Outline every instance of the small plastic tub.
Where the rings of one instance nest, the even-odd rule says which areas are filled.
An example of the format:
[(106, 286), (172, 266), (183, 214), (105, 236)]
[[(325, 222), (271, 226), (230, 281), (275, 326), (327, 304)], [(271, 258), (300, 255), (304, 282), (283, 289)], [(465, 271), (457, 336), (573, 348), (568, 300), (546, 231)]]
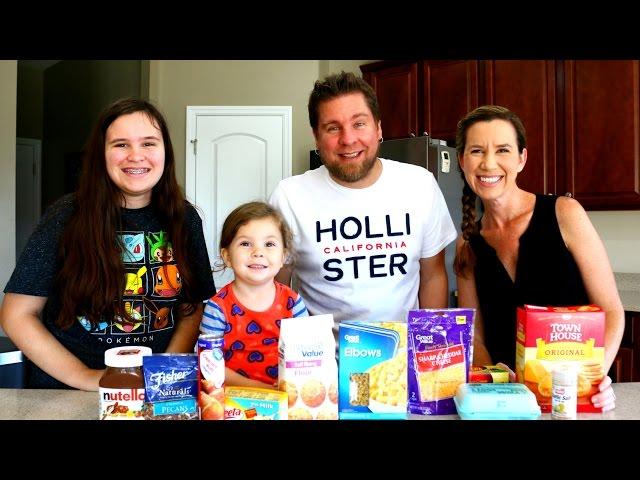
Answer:
[(459, 385), (454, 400), (458, 414), (462, 420), (534, 420), (540, 416), (541, 411), (534, 394), (524, 384), (516, 383), (468, 383)]

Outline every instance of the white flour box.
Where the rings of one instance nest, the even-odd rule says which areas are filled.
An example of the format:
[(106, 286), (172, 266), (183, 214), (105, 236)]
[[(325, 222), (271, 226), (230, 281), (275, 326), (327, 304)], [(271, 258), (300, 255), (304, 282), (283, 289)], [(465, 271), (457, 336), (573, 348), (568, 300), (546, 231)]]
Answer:
[(338, 420), (337, 390), (338, 372), (335, 356), (335, 341), (332, 330), (334, 322), (331, 314), (306, 317), (281, 319), (279, 346), (278, 381), (279, 390), (288, 392), (288, 420)]

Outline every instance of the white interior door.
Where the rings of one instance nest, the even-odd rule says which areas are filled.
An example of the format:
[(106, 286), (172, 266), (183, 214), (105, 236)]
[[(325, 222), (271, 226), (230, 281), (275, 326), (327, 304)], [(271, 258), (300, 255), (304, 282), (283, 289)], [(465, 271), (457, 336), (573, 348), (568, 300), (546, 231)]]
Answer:
[(41, 184), (41, 140), (26, 138), (16, 138), (16, 260), (17, 260), (39, 220), (41, 211), (41, 196), (40, 192)]
[[(187, 107), (187, 136), (186, 191), (188, 199), (198, 206), (203, 217), (203, 226), (210, 260), (213, 267), (220, 263), (219, 252), (219, 237), (224, 220), (233, 209), (243, 203), (255, 200), (266, 200), (281, 179), (291, 175), (291, 107)], [(214, 281), (218, 289), (234, 279), (231, 271), (214, 272)]]

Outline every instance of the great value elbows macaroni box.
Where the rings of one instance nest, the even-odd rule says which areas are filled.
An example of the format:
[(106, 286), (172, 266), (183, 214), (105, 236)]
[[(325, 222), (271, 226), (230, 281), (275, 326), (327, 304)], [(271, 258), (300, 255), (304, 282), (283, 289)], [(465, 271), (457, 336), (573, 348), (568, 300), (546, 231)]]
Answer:
[(594, 407), (590, 399), (598, 390), (598, 386), (603, 378), (605, 314), (598, 306), (592, 305), (561, 307), (546, 307), (526, 305), (517, 309), (516, 366), (517, 381), (526, 385), (535, 395), (542, 412), (551, 412), (552, 371), (555, 365), (569, 362), (577, 364), (578, 376), (577, 382), (578, 391), (577, 408), (578, 412), (598, 412), (602, 410)]
[(406, 419), (407, 385), (407, 325), (403, 322), (356, 322), (346, 321), (339, 324), (339, 419)]

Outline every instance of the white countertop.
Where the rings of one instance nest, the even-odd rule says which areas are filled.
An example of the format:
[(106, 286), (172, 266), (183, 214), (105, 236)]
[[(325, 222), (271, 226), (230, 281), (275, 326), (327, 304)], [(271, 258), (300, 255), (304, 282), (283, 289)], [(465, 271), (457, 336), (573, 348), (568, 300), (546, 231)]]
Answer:
[[(0, 420), (98, 420), (98, 393), (73, 390), (4, 389), (0, 389)], [(617, 406), (615, 410), (604, 413), (578, 413), (578, 420), (619, 420), (640, 419), (640, 382), (633, 383), (620, 383), (612, 385), (617, 397)], [(427, 416), (411, 415), (410, 420), (459, 420), (458, 415)], [(550, 419), (550, 414), (543, 414), (539, 419), (544, 420)]]

